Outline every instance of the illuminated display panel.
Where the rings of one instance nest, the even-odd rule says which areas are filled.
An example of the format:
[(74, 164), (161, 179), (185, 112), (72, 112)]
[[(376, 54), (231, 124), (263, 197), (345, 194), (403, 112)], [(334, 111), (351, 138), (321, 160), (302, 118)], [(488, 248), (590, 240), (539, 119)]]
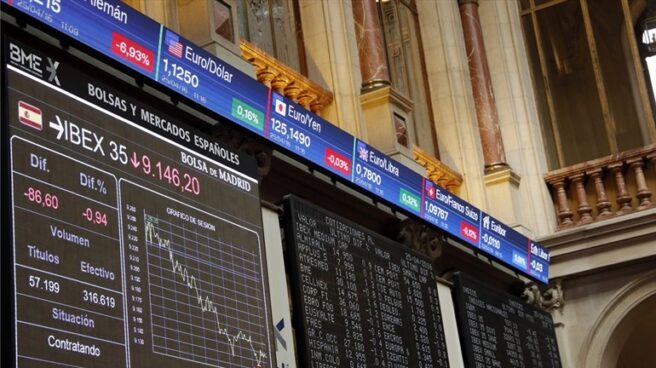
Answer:
[(548, 280), (550, 256), (548, 250), (427, 179), (386, 155), (269, 88), (171, 30), (117, 0), (50, 0), (46, 1), (2, 0), (6, 9), (16, 10), (67, 36), (163, 87), (261, 137), (265, 138), (283, 150), (291, 153), (297, 158), (329, 172), (332, 176), (362, 190), (406, 213), (419, 218), (518, 272), (545, 284)]
[(188, 125), (194, 118), (153, 105), (153, 98), (82, 64), (83, 62), (40, 44), (34, 39), (22, 39), (3, 28), (4, 105), (5, 145), (9, 153), (9, 169), (4, 174), (10, 185), (11, 232), (16, 366), (27, 367), (77, 366), (82, 367), (274, 367), (258, 182), (253, 159), (229, 149)]
[(294, 303), (296, 330), (301, 366), (333, 368), (350, 367), (374, 367), (445, 368), (449, 366), (437, 288), (430, 259), (386, 238), (296, 197), (288, 197), (285, 206), (290, 273)]
[(470, 368), (479, 367), (561, 368), (561, 363), (552, 318), (549, 313), (529, 305), (520, 299), (504, 293), (496, 291), (458, 272), (454, 277), (454, 287), (453, 292), (456, 308), (460, 339), (466, 367)]

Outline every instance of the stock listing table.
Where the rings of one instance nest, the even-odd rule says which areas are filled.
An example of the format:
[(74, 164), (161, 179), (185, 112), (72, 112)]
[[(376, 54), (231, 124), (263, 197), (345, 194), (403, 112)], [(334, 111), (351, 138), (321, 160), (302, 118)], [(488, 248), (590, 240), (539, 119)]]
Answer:
[(472, 368), (484, 367), (553, 368), (561, 368), (561, 363), (552, 318), (549, 313), (529, 305), (520, 299), (492, 289), (463, 274), (455, 274), (454, 279), (454, 293), (461, 343), (466, 366)]
[[(147, 96), (127, 87), (119, 92), (111, 78), (92, 71), (70, 57), (37, 42), (24, 42), (8, 30), (4, 45), (7, 104), (4, 121), (9, 127), (10, 176), (11, 186), (16, 365), (23, 367), (146, 367), (273, 367), (272, 339), (256, 170), (253, 159), (232, 151), (179, 121), (192, 119), (155, 108)], [(55, 79), (47, 80), (46, 64), (58, 65)]]
[(288, 197), (285, 206), (289, 259), (296, 312), (295, 319), (301, 365), (305, 367), (391, 367), (431, 368), (448, 367), (448, 361), (436, 285), (430, 261), (423, 256), (351, 222), (295, 197)]

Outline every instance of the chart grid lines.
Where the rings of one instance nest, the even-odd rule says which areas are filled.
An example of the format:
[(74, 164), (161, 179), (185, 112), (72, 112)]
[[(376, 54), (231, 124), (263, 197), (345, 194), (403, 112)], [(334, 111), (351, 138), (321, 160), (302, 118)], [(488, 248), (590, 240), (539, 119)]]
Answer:
[(143, 225), (147, 259), (151, 315), (152, 347), (154, 353), (181, 358), (210, 366), (233, 367), (261, 367), (268, 357), (263, 351), (267, 340), (266, 331), (261, 331), (262, 313), (265, 309), (258, 285), (262, 281), (256, 253), (246, 251), (234, 243), (221, 238), (220, 230), (213, 234), (210, 230), (158, 213), (151, 214), (143, 210)]
[[(208, 266), (226, 271), (237, 274), (242, 277), (247, 278), (252, 281), (256, 282), (260, 281), (259, 280), (258, 276), (252, 275), (252, 276), (229, 268), (212, 262), (214, 260), (207, 256), (211, 259), (208, 261), (203, 260), (199, 257), (189, 255), (185, 252), (181, 252), (176, 250), (171, 250), (174, 255), (184, 257), (197, 262)], [(185, 246), (184, 244), (180, 244), (177, 242), (170, 241), (171, 245), (175, 247), (179, 247), (184, 248)], [(199, 268), (199, 272), (205, 273), (207, 272)], [(247, 266), (243, 265), (241, 266), (245, 271)], [(168, 259), (168, 256), (163, 257)], [(255, 264), (253, 261), (253, 267)]]
[[(195, 232), (195, 246), (196, 254), (200, 254), (200, 250), (198, 245), (199, 243), (199, 236), (197, 232)], [(207, 339), (206, 333), (205, 320), (206, 319), (201, 319), (201, 323), (203, 334), (203, 339)], [(208, 348), (205, 344), (203, 347), (203, 355), (206, 361), (208, 358), (208, 354), (207, 356)], [(199, 259), (197, 259), (197, 269), (200, 269)], [(192, 308), (190, 303), (189, 307), (189, 311), (190, 315), (192, 312)], [(212, 292), (213, 294), (213, 289)]]

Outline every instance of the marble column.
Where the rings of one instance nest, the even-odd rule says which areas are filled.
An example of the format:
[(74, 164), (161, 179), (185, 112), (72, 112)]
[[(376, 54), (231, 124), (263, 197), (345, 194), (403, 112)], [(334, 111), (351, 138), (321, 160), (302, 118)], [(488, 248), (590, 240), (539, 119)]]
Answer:
[(381, 87), (388, 86), (390, 83), (382, 31), (378, 14), (377, 5), (375, 0), (353, 0), (352, 4), (355, 27), (356, 38), (358, 49), (363, 90), (375, 89)]
[(506, 158), (499, 126), (499, 121), (484, 44), (478, 9), (478, 0), (458, 0), (468, 61), (481, 142), (485, 164), (486, 172), (507, 168)]

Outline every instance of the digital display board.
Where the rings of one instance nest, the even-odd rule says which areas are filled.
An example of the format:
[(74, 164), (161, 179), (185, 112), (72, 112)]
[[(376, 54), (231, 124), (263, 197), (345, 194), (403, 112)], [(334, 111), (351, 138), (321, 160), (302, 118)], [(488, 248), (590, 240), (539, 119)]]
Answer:
[(294, 304), (294, 318), (301, 367), (389, 367), (436, 368), (449, 366), (437, 288), (430, 260), (406, 247), (298, 198), (289, 196), (285, 201), (285, 218), (288, 259)]
[(549, 368), (561, 368), (560, 358), (551, 314), (527, 304), (519, 298), (494, 290), (458, 272), (454, 277), (454, 286), (453, 293), (461, 343), (465, 363), (467, 368), (488, 367)]
[(161, 30), (160, 51), (157, 61), (157, 70), (156, 81), (206, 108), (227, 118), (237, 123), (243, 127), (261, 136), (264, 134), (265, 118), (265, 112), (268, 95), (268, 89), (256, 80), (219, 59), (170, 30), (162, 26)]
[(16, 367), (74, 367), (276, 367), (272, 352), (272, 337), (256, 163), (252, 158), (231, 150), (187, 124), (195, 119), (165, 105), (155, 107), (154, 99), (135, 88), (127, 86), (69, 56), (3, 27), (4, 112), (3, 121), (8, 132), (2, 144), (8, 145), (10, 194), (15, 350)]
[(409, 169), (405, 166), (260, 83), (172, 31), (117, 0), (1, 0), (6, 4), (78, 41), (208, 110), (234, 122), (239, 126), (270, 141), (301, 159), (327, 171), (336, 177), (381, 199), (393, 206), (429, 223), (524, 275), (544, 283), (548, 283), (549, 252), (541, 246), (513, 230), (512, 236), (507, 238), (495, 229), (482, 229), (482, 211)]
[(422, 177), (403, 165), (385, 155), (371, 146), (362, 141), (357, 140), (356, 144), (355, 161), (355, 169), (353, 173), (353, 182), (357, 185), (375, 194), (391, 203), (398, 203), (406, 210), (417, 216), (421, 215), (421, 193)]
[(267, 110), (267, 117), (265, 129), (265, 137), (276, 144), (293, 153), (306, 159), (346, 180), (350, 180), (352, 171), (352, 154), (354, 137), (343, 131), (297, 104), (270, 90), (270, 103)]

